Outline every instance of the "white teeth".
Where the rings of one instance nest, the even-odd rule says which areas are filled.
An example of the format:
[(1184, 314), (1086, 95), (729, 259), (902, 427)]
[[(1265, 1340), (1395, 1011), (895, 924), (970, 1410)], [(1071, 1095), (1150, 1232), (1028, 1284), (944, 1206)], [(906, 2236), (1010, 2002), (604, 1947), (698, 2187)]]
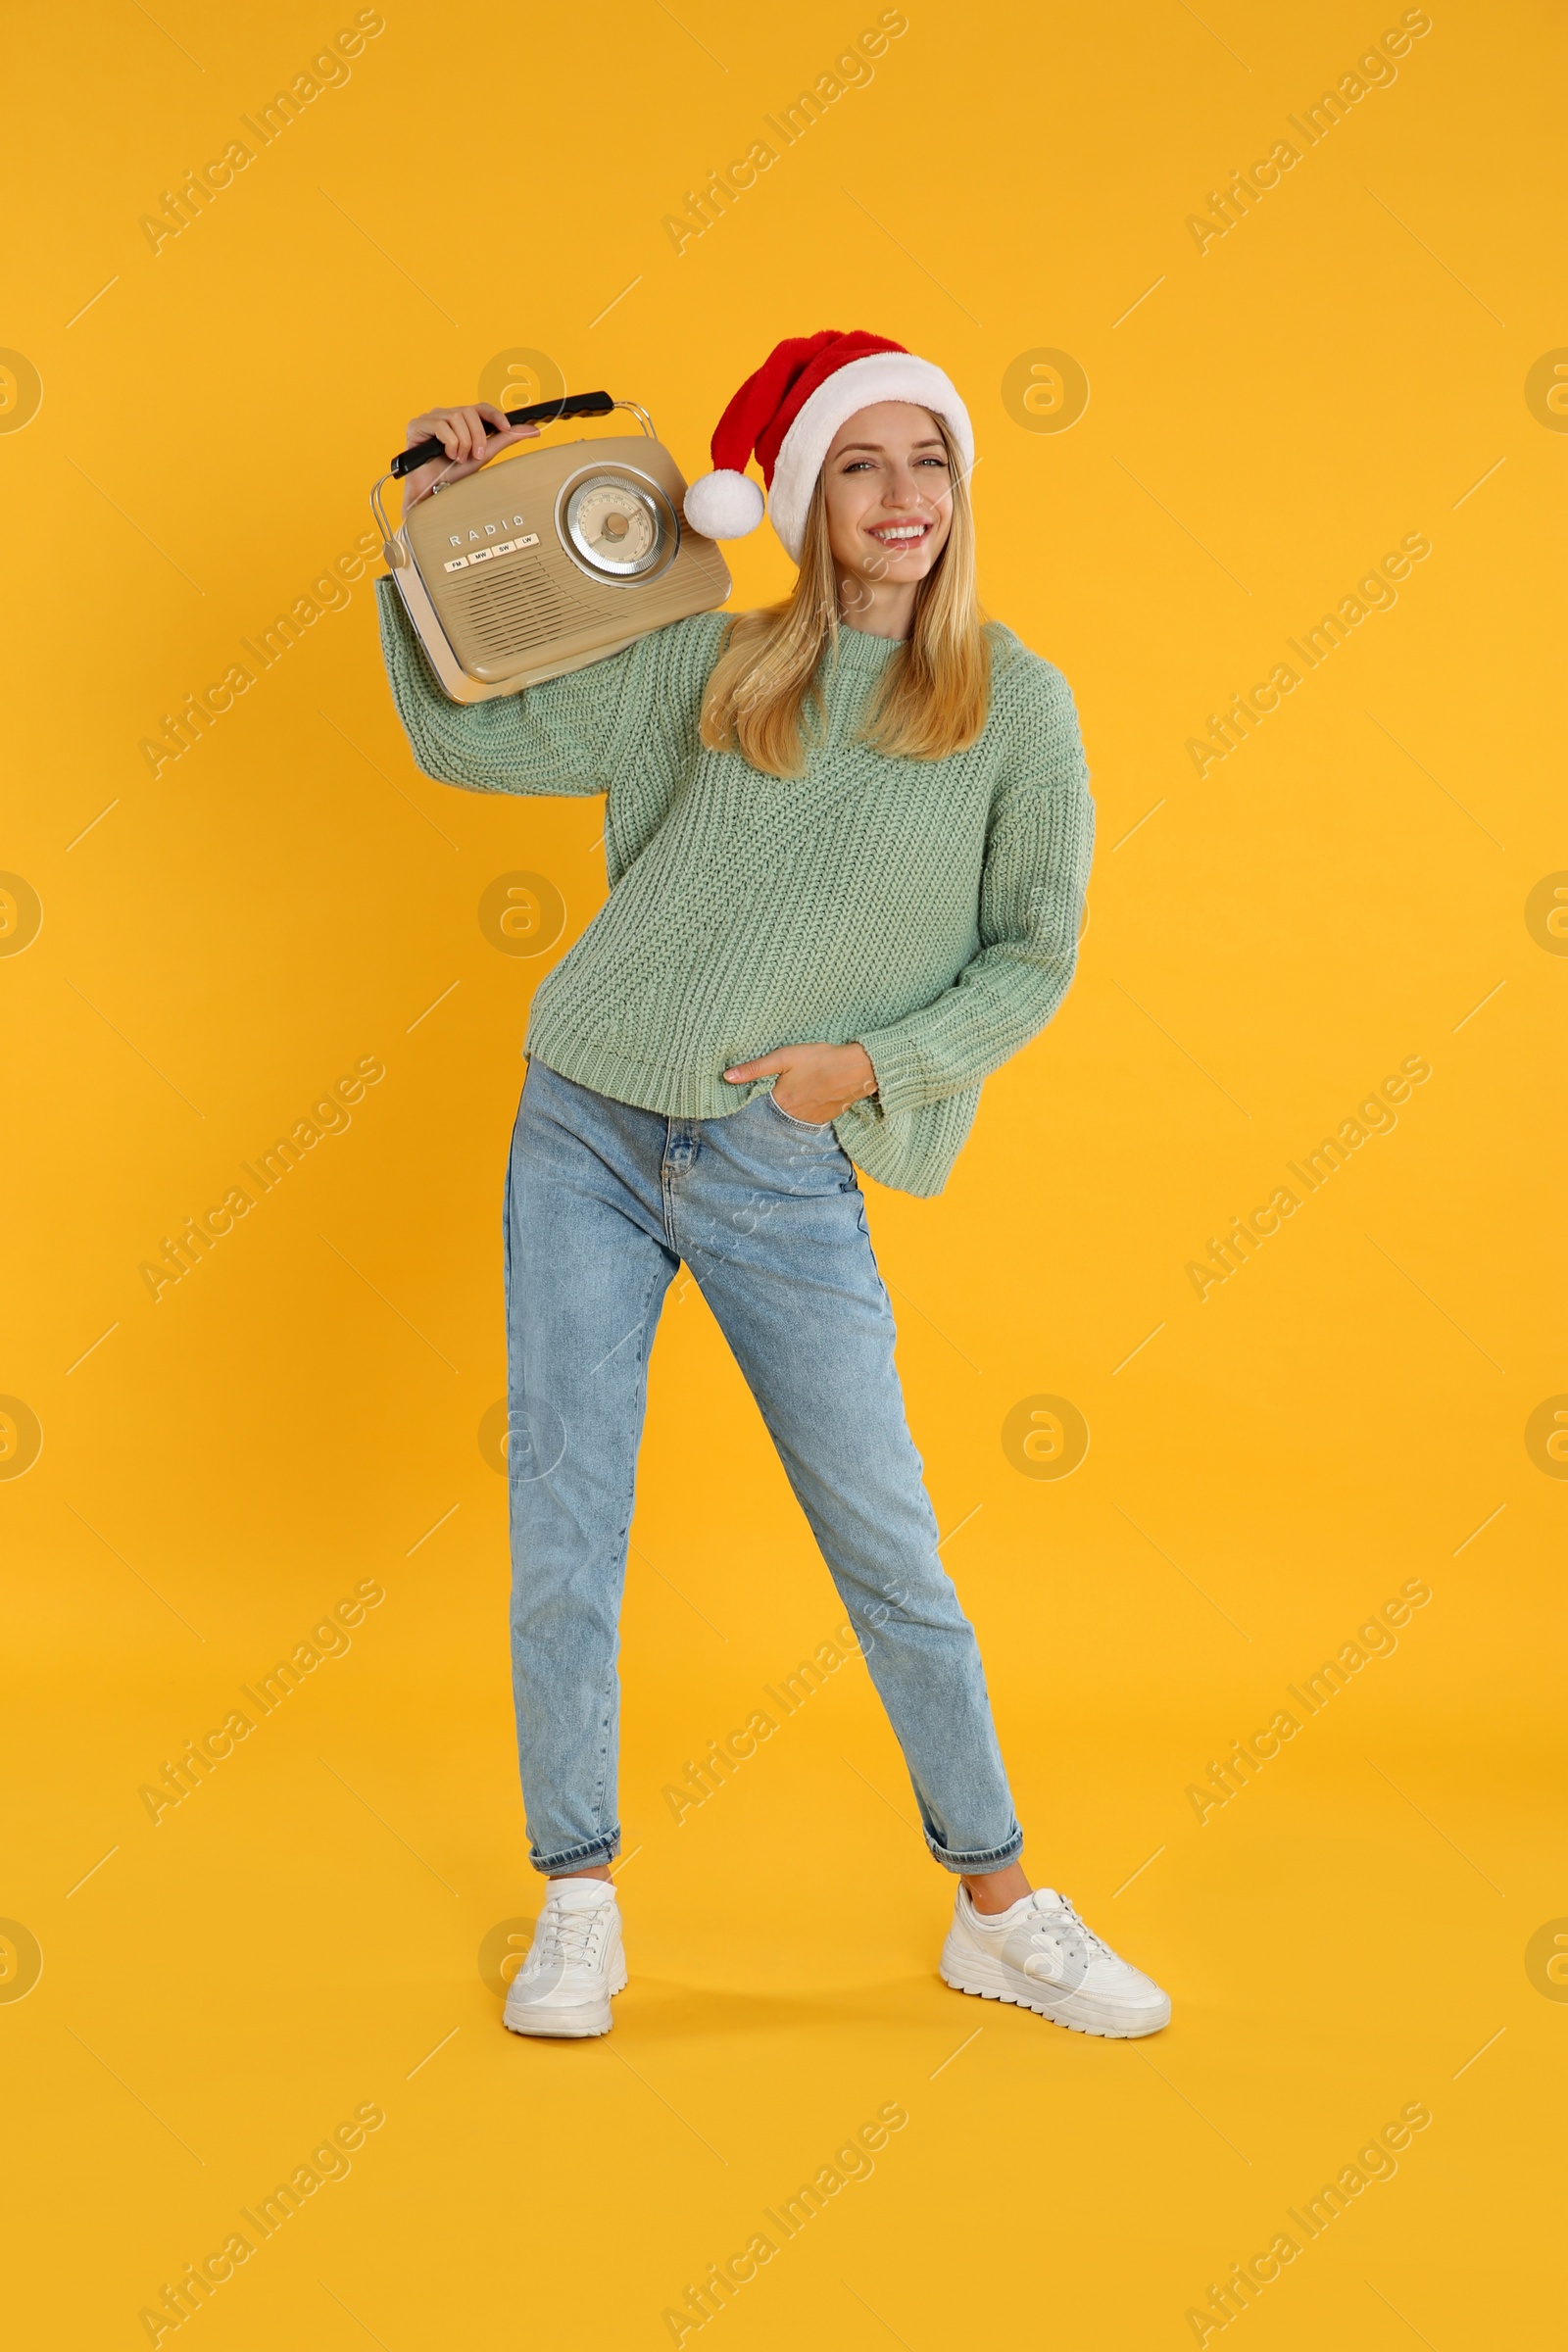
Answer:
[(884, 542), (916, 538), (924, 535), (926, 526), (919, 525), (896, 526), (873, 531), (872, 535)]

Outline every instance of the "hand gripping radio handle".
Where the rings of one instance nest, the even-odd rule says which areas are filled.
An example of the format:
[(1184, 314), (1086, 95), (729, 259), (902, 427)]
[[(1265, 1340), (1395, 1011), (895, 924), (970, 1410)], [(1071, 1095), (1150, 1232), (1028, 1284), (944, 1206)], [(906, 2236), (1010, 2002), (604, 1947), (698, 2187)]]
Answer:
[[(505, 412), (509, 425), (552, 423), (560, 419), (610, 414), (616, 405), (609, 393), (600, 389)], [(424, 464), (445, 458), (443, 443), (436, 437), (432, 437), (396, 455), (390, 463), (390, 474), (400, 480)], [(494, 435), (502, 428), (485, 420), (486, 435)]]

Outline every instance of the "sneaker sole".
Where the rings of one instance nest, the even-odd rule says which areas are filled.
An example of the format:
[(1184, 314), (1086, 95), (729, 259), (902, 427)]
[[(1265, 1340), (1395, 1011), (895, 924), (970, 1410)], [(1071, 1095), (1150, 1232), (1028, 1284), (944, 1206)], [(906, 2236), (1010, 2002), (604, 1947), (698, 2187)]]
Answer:
[(611, 2032), (614, 2023), (610, 2006), (611, 1998), (624, 1990), (627, 1981), (624, 1972), (601, 2004), (564, 2008), (532, 2007), (514, 2014), (509, 2004), (503, 2013), (503, 2024), (509, 2032), (526, 2037), (572, 2038), (598, 2037)]
[(1024, 1991), (994, 1962), (988, 1964), (983, 1955), (951, 1955), (945, 1948), (939, 1970), (943, 1982), (952, 1989), (976, 1997), (1022, 2007), (1067, 2030), (1104, 2038), (1142, 2038), (1163, 2030), (1172, 2014), (1166, 1999), (1162, 2014), (1119, 2019), (1080, 1995), (1068, 1994), (1055, 2003), (1047, 1994)]

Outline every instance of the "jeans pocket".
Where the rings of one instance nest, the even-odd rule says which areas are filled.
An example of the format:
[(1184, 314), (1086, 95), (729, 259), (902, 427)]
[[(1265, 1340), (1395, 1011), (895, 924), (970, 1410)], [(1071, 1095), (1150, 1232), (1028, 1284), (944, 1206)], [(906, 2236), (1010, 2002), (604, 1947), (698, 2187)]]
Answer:
[(784, 1110), (775, 1100), (770, 1089), (763, 1098), (776, 1116), (787, 1125), (801, 1133), (822, 1140), (836, 1139), (834, 1122), (816, 1123), (803, 1121)]

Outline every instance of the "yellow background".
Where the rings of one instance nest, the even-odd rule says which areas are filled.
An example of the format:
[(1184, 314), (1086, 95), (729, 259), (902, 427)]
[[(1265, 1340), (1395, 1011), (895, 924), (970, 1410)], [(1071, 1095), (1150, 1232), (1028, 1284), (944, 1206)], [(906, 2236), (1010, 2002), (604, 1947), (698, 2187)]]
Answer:
[[(9, 1553), (6, 1872), (0, 1904), (41, 1946), (42, 1978), (1, 2009), (17, 2340), (110, 2348), (148, 2340), (136, 2316), (364, 2102), (387, 2122), (185, 2328), (218, 2347), (668, 2343), (662, 2313), (888, 2101), (910, 2121), (701, 2338), (932, 2352), (962, 2337), (1143, 2350), (1195, 2340), (1185, 2314), (1412, 2101), (1434, 2122), (1247, 2313), (1253, 2347), (1541, 2341), (1562, 2161), (1538, 2121), (1568, 2016), (1528, 1943), (1568, 1909), (1550, 1812), (1563, 1486), (1526, 1451), (1526, 1420), (1568, 1386), (1558, 1310), (1560, 958), (1524, 906), (1568, 856), (1549, 727), (1560, 648), (1544, 563), (1568, 443), (1524, 397), (1528, 369), (1568, 338), (1551, 249), (1561, 26), (1546, 6), (1435, 5), (1431, 31), (1242, 222), (1200, 255), (1186, 224), (1400, 14), (1235, 0), (1042, 12), (911, 0), (907, 32), (709, 232), (677, 254), (661, 222), (877, 18), (849, 3), (476, 13), (391, 0), (383, 33), (192, 223), (154, 254), (137, 219), (300, 72), (353, 11), (102, 5), (15, 27), (5, 135), (14, 204), (4, 342), (38, 369), (43, 406), (0, 446), (8, 512), (8, 810), (0, 860), (39, 894), (42, 931), (0, 967), (11, 1051), (4, 1389), (39, 1417), (42, 1454), (0, 1492)], [(676, 1827), (662, 1791), (841, 1622), (836, 1601), (730, 1358), (689, 1285), (658, 1343), (625, 1626), (624, 1904), (633, 1977), (609, 2041), (536, 2048), (504, 2036), (476, 1956), (490, 1931), (536, 1909), (514, 1779), (504, 1626), (504, 1490), (477, 1434), (503, 1388), (499, 1208), (528, 996), (602, 899), (599, 806), (470, 799), (416, 774), (384, 691), (368, 578), (156, 780), (137, 746), (367, 529), (366, 491), (419, 407), (471, 396), (489, 360), (519, 344), (647, 406), (689, 475), (725, 400), (777, 338), (827, 323), (885, 331), (947, 366), (973, 408), (985, 597), (1076, 689), (1102, 823), (1082, 973), (1051, 1032), (996, 1080), (944, 1198), (872, 1197), (911, 1414), (954, 1571), (979, 1628), (1034, 1868), (1173, 1991), (1175, 2024), (1146, 2045), (1096, 2042), (946, 1992), (933, 1973), (952, 1889), (920, 1849), (897, 1751), (858, 1665), (834, 1678), (718, 1795)], [(353, 1118), (155, 1305), (137, 1267), (363, 1055), (386, 1065)], [(1240, 751), (1197, 777), (1186, 742), (1411, 531), (1433, 554)], [(1200, 1301), (1183, 1269), (1411, 1054), (1433, 1075), (1243, 1272)], [(1413, 1577), (1433, 1600), (1239, 1796), (1199, 1825), (1187, 1788)], [(136, 1792), (367, 1578), (385, 1603), (156, 1829)], [(498, 954), (475, 911), (495, 876), (526, 869), (560, 890), (566, 931), (543, 959)], [(1073, 356), (1092, 395), (1070, 431), (1026, 431), (1001, 396), (1007, 368), (1040, 348)], [(1074, 1402), (1092, 1445), (1068, 1479), (1020, 1476), (1002, 1424), (1036, 1395)], [(789, 568), (768, 531), (733, 551), (739, 604), (779, 593)]]

